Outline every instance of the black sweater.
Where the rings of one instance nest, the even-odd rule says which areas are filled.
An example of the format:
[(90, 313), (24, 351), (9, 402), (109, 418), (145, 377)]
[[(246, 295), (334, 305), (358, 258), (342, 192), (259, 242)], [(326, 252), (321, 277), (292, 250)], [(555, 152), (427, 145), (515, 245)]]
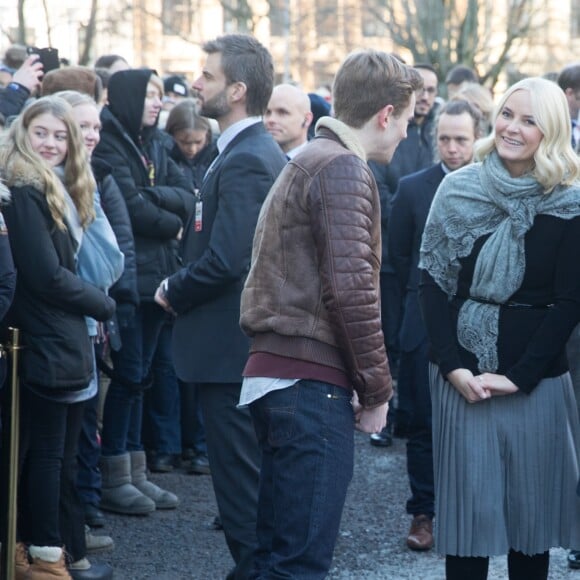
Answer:
[[(505, 375), (524, 392), (530, 393), (542, 378), (558, 376), (568, 370), (565, 346), (571, 332), (580, 319), (580, 217), (569, 220), (539, 214), (525, 237), (526, 269), (521, 287), (509, 300), (514, 303), (536, 306), (500, 306), (498, 349), (499, 366), (497, 373)], [(431, 360), (437, 364), (444, 376), (458, 368), (466, 368), (479, 375), (476, 356), (459, 346), (456, 330), (458, 311), (468, 296), (477, 257), (488, 235), (475, 241), (472, 253), (461, 261), (456, 297), (449, 298), (426, 271), (422, 270), (419, 291), (422, 311), (431, 345)]]

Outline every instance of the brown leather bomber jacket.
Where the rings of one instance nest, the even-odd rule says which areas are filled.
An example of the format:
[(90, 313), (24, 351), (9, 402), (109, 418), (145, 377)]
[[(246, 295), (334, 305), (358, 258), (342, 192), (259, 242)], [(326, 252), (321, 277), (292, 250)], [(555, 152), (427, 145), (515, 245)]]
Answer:
[(243, 331), (252, 338), (251, 352), (266, 352), (330, 366), (344, 371), (351, 381), (364, 407), (374, 407), (390, 399), (393, 390), (380, 322), (379, 276), (381, 250), (380, 213), (378, 190), (358, 140), (346, 125), (334, 119), (324, 117), (317, 126), (317, 137), (285, 167), (266, 199), (259, 218), (253, 244), (252, 265), (242, 294), (240, 323)]

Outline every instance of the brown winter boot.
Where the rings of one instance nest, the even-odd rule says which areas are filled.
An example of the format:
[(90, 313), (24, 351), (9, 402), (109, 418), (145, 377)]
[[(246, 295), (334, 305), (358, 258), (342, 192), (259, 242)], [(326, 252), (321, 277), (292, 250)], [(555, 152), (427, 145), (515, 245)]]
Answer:
[(28, 552), (25, 544), (21, 542), (17, 542), (15, 546), (15, 580), (27, 580), (30, 567), (30, 564), (28, 558)]
[(29, 548), (29, 554), (32, 560), (26, 580), (73, 580), (66, 569), (64, 549), (56, 547), (36, 546), (31, 545)]

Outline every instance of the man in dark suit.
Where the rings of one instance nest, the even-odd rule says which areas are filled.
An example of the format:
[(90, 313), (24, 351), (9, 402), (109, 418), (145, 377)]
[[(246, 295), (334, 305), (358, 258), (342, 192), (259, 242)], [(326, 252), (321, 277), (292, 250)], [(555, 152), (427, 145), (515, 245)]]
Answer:
[(448, 102), (442, 109), (437, 120), (436, 131), (437, 150), (441, 161), (435, 165), (401, 179), (393, 201), (388, 238), (388, 252), (399, 282), (404, 300), (404, 312), (400, 332), (400, 349), (399, 384), (408, 393), (411, 413), (407, 451), (407, 464), (412, 497), (407, 502), (407, 512), (414, 517), (407, 540), (408, 548), (415, 550), (428, 550), (433, 546), (432, 523), (434, 507), (433, 460), (431, 430), (431, 406), (428, 375), (428, 344), (426, 331), (422, 319), (418, 300), (419, 258), (422, 234), (433, 197), (445, 174), (458, 169), (472, 161), (474, 143), (478, 136), (480, 113), (466, 101), (457, 100)]
[[(382, 249), (381, 272), (381, 304), (383, 331), (394, 379), (398, 379), (398, 372), (400, 355), (399, 334), (402, 312), (403, 298), (400, 293), (396, 275), (388, 253), (387, 239), (390, 221), (390, 209), (400, 178), (431, 166), (435, 159), (434, 132), (435, 119), (439, 106), (437, 102), (438, 78), (434, 67), (427, 63), (414, 65), (423, 79), (423, 87), (417, 93), (413, 119), (407, 129), (407, 136), (398, 147), (391, 162), (386, 164), (370, 160), (369, 165), (376, 179), (381, 199)], [(407, 437), (410, 409), (407, 394), (400, 385), (396, 385), (397, 397), (397, 407), (391, 409), (386, 428), (381, 432), (370, 436), (370, 443), (376, 446), (387, 447), (391, 445), (393, 434), (402, 437)]]
[(575, 150), (580, 153), (580, 64), (574, 63), (563, 68), (558, 75), (557, 82), (560, 87), (564, 92), (568, 104), (572, 125), (572, 145)]
[(167, 309), (177, 314), (173, 336), (173, 353), (176, 372), (184, 382), (197, 384), (205, 423), (209, 460), (218, 507), (228, 546), (236, 564), (228, 578), (242, 579), (248, 577), (253, 549), (256, 543), (256, 519), (260, 454), (248, 409), (236, 409), (241, 389), (242, 373), (249, 352), (249, 341), (241, 332), (239, 325), (241, 291), (250, 263), (253, 236), (260, 208), (270, 188), (286, 162), (286, 158), (261, 121), (272, 91), (274, 75), (272, 57), (254, 37), (236, 34), (223, 36), (204, 45), (207, 58), (202, 74), (193, 84), (201, 103), (201, 115), (217, 119), (221, 132), (217, 143), (219, 154), (206, 173), (194, 215), (185, 229), (183, 241), (183, 258), (185, 266), (161, 285), (156, 294), (156, 300)]
[[(575, 151), (580, 154), (580, 64), (576, 63), (567, 66), (561, 70), (556, 81), (564, 92), (567, 100), (572, 123), (572, 145)], [(578, 408), (580, 414), (580, 365), (578, 362), (578, 353), (580, 350), (580, 324), (573, 331), (567, 345), (568, 356), (570, 363), (570, 370), (575, 391)], [(568, 557), (569, 567), (573, 569), (580, 569), (580, 550), (571, 550)]]

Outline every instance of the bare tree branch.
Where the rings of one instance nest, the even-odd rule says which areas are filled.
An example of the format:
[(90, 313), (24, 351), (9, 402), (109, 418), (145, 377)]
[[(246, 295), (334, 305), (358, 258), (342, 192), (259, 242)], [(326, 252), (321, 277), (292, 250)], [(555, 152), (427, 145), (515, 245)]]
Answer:
[(412, 53), (415, 62), (430, 62), (436, 67), (440, 80), (444, 79), (450, 68), (456, 64), (461, 63), (478, 69), (483, 80), (493, 86), (508, 61), (514, 48), (532, 32), (532, 25), (536, 11), (534, 0), (508, 0), (506, 25), (498, 45), (497, 36), (497, 20), (493, 11), (497, 9), (497, 2), (490, 0), (369, 0), (365, 8), (383, 23), (396, 45), (406, 48)]
[(26, 32), (26, 25), (24, 12), (24, 8), (25, 0), (18, 0), (17, 8), (18, 20), (18, 27), (17, 42), (23, 45), (27, 45)]
[(96, 30), (98, 7), (98, 0), (91, 0), (91, 8), (88, 22), (84, 30), (84, 39), (82, 51), (79, 57), (79, 64), (86, 66), (89, 62), (91, 55), (93, 43), (96, 34)]
[(48, 1), (44, 0), (42, 1), (43, 7), (43, 9), (45, 17), (46, 28), (47, 34), (48, 46), (52, 46), (52, 30), (50, 22), (48, 6), (47, 7), (47, 2)]

